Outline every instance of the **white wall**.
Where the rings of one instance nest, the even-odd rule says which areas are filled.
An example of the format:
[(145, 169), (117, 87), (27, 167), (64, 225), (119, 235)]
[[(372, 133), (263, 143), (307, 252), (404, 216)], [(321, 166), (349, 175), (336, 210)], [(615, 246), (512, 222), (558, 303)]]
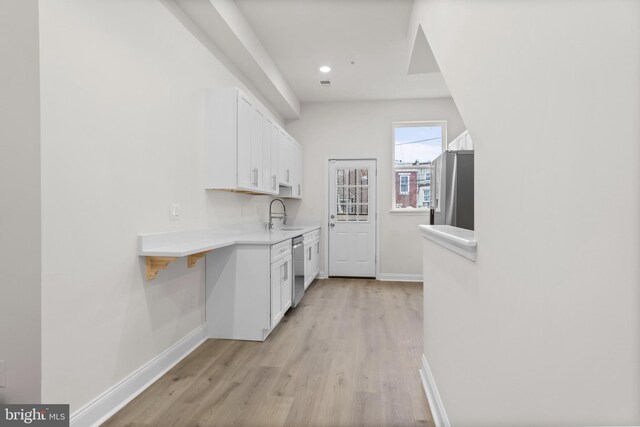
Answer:
[[(417, 238), (417, 225), (428, 223), (428, 215), (390, 214), (391, 198), (393, 142), (392, 121), (448, 120), (448, 138), (454, 138), (465, 129), (455, 105), (449, 97), (439, 99), (320, 103), (302, 104), (302, 118), (287, 124), (287, 131), (303, 145), (304, 151), (303, 201), (294, 205), (292, 211), (301, 218), (310, 219), (326, 223), (323, 215), (325, 196), (327, 190), (326, 163), (327, 156), (338, 158), (378, 158), (378, 200), (381, 235), (379, 269), (381, 277), (403, 275), (418, 278), (422, 275), (420, 242)], [(322, 257), (323, 271), (327, 268)]]
[[(189, 32), (164, 5), (156, 1), (49, 0), (40, 2), (42, 141), (42, 333), (43, 401), (70, 403), (72, 413), (192, 331), (204, 322), (204, 261), (187, 270), (186, 259), (175, 261), (153, 281), (145, 282), (143, 261), (136, 256), (136, 235), (141, 233), (204, 228), (223, 224), (264, 220), (268, 197), (203, 191), (203, 88), (244, 85)], [(169, 221), (169, 204), (180, 203), (181, 220)], [(191, 295), (196, 295), (197, 305), (191, 306)]]
[(640, 3), (636, 1), (450, 1), (416, 1), (414, 12), (424, 29), (449, 88), (474, 139), (476, 184), (475, 226), (478, 243), (478, 260), (476, 265), (431, 243), (425, 243), (425, 352), (452, 426), (640, 425), (640, 175)]
[(39, 403), (41, 394), (40, 385), (40, 340), (41, 334), (40, 321), (41, 273), (40, 254), (41, 250), (40, 205), (40, 128), (38, 34), (38, 0), (3, 0), (0, 4), (0, 228), (0, 359), (5, 361), (7, 388), (0, 388), (0, 403)]

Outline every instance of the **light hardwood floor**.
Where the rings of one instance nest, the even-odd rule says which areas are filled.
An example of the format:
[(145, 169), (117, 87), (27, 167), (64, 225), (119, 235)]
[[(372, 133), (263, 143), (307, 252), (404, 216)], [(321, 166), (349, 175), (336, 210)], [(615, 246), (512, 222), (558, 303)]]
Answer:
[(110, 426), (381, 426), (434, 425), (418, 373), (422, 349), (422, 284), (399, 282), (381, 282), (363, 279), (329, 279), (316, 281), (308, 290), (300, 306), (289, 311), (279, 326), (264, 343), (226, 340), (208, 340), (104, 424)]

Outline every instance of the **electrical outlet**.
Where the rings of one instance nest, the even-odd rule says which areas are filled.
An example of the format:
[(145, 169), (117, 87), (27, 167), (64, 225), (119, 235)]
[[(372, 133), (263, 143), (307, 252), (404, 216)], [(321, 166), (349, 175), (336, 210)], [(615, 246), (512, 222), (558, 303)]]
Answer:
[(6, 381), (5, 366), (5, 362), (4, 360), (0, 360), (0, 388), (6, 388)]
[(170, 206), (170, 219), (173, 220), (177, 220), (179, 219), (180, 211), (180, 205), (177, 203), (172, 203)]

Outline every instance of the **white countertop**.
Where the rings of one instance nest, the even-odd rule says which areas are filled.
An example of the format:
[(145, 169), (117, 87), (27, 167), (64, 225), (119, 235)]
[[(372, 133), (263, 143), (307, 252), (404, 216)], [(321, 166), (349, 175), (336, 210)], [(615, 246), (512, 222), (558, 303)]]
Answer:
[(138, 256), (182, 257), (218, 248), (239, 244), (272, 245), (320, 228), (319, 224), (315, 225), (292, 225), (271, 230), (261, 229), (261, 226), (234, 226), (222, 228), (146, 234), (138, 235)]
[(475, 231), (456, 227), (448, 225), (418, 225), (423, 234), (423, 237), (436, 243), (450, 250), (471, 260), (475, 261), (477, 258), (476, 247), (477, 249), (477, 242), (475, 238)]

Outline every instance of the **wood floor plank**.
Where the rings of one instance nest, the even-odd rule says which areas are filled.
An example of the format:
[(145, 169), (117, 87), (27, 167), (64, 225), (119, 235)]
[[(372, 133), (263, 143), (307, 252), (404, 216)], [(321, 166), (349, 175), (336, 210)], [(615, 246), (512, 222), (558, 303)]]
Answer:
[(354, 390), (355, 352), (333, 352), (331, 355), (331, 363), (323, 389), (319, 389), (318, 397), (319, 401), (313, 413), (313, 419), (321, 420), (324, 425), (332, 426), (347, 425), (350, 417), (350, 411)]
[(301, 304), (288, 312), (279, 326), (263, 343), (226, 340), (208, 340), (104, 424), (108, 426), (271, 426), (383, 426), (434, 425), (418, 373), (422, 351), (422, 284), (414, 283), (336, 278), (316, 282), (308, 290)]
[(377, 426), (382, 424), (383, 415), (382, 412), (382, 403), (380, 393), (360, 392), (356, 392), (355, 391), (350, 409), (350, 416), (347, 424), (350, 426)]

